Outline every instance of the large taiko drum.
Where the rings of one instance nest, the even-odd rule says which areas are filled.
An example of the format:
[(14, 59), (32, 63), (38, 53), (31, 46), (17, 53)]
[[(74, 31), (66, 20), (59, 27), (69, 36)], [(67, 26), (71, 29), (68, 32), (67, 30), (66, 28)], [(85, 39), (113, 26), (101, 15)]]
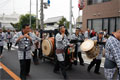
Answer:
[(81, 45), (80, 47), (83, 52), (85, 52), (87, 57), (91, 59), (97, 58), (96, 57), (99, 53), (100, 51), (99, 46), (97, 46), (93, 40), (87, 39), (89, 40), (84, 41)]
[(43, 40), (42, 45), (42, 51), (44, 55), (48, 56), (52, 56), (53, 55), (54, 45), (54, 37), (50, 37), (50, 38)]

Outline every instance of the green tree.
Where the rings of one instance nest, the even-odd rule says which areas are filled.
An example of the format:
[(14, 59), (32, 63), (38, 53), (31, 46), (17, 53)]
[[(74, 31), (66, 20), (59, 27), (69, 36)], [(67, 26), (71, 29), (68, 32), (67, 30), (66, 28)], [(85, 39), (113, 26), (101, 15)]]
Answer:
[(15, 24), (11, 23), (10, 23), (16, 30), (20, 30), (20, 24), (18, 23)]
[[(15, 24), (11, 23), (11, 24), (15, 29), (20, 30), (21, 30), (22, 25), (27, 24), (29, 24), (30, 20), (30, 14), (24, 14), (26, 15), (21, 15), (20, 18), (19, 22)], [(33, 15), (31, 15), (31, 27), (32, 29), (36, 29), (36, 17)]]
[(58, 23), (58, 25), (65, 25), (68, 30), (69, 27), (69, 22), (66, 20), (67, 19), (63, 17)]
[(7, 31), (6, 30), (5, 26), (2, 27), (3, 32)]
[[(27, 15), (21, 15), (19, 23), (20, 25), (21, 28), (23, 26), (21, 25), (28, 24), (29, 24), (30, 20), (30, 14), (25, 14)], [(36, 25), (36, 17), (33, 15), (31, 15), (31, 28), (34, 29), (35, 29)]]

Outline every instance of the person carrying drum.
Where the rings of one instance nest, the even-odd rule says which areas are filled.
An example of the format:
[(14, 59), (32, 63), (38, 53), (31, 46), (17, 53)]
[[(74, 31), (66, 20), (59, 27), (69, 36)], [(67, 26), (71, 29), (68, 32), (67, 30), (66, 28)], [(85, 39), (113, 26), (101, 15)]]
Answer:
[(8, 50), (10, 50), (12, 46), (12, 43), (13, 33), (8, 29), (6, 33), (6, 39)]
[(59, 33), (57, 33), (55, 38), (56, 42), (56, 56), (57, 60), (55, 64), (54, 71), (56, 74), (59, 70), (60, 69), (65, 80), (67, 77), (65, 67), (65, 61), (64, 63), (65, 59), (65, 53), (64, 48), (69, 45), (69, 46), (73, 46), (71, 45), (70, 44), (65, 34), (65, 27), (63, 25), (59, 25)]
[(31, 46), (33, 45), (33, 41), (32, 34), (30, 32), (30, 26), (28, 24), (24, 24), (22, 27), (22, 31), (18, 32), (15, 36), (14, 34), (13, 40), (16, 46), (17, 44), (18, 48), (18, 57), (20, 64), (20, 77), (22, 80), (26, 80), (26, 76), (29, 76), (30, 69), (31, 59), (32, 58), (31, 53), (32, 55)]
[[(94, 73), (99, 74), (100, 74), (99, 70), (100, 68), (101, 60), (103, 52), (104, 45), (103, 44), (99, 45), (101, 44), (98, 44), (100, 49), (100, 51), (97, 57), (93, 59), (93, 60), (90, 64), (87, 69), (88, 72), (90, 72), (91, 68), (96, 64), (95, 68)], [(97, 34), (99, 35), (92, 38), (91, 39), (98, 42), (105, 42), (105, 40), (103, 36), (105, 34), (101, 31)]]
[(0, 29), (0, 58), (2, 58), (3, 49), (4, 45), (5, 35), (1, 28)]
[[(81, 42), (77, 42), (76, 44), (75, 42), (75, 46), (74, 59), (74, 64), (77, 65), (77, 56), (79, 58), (80, 64), (80, 65), (84, 66), (84, 62), (81, 54), (80, 46)], [(80, 33), (80, 28), (76, 28), (75, 35), (74, 33), (71, 37), (71, 40), (83, 40), (84, 41), (83, 37)]]
[(118, 30), (111, 35), (108, 39), (105, 46), (105, 58), (104, 69), (104, 73), (107, 80), (120, 80), (120, 29)]

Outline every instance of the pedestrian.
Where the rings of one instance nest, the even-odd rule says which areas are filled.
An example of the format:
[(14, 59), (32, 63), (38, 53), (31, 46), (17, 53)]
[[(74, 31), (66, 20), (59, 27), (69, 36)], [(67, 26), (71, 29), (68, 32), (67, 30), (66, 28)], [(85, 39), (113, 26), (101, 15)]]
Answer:
[(89, 39), (90, 37), (90, 31), (91, 30), (87, 29), (84, 34), (85, 39)]
[(90, 34), (91, 39), (92, 37), (96, 36), (96, 33), (94, 29), (93, 28)]
[(4, 45), (5, 35), (1, 28), (0, 29), (0, 58), (2, 58), (3, 49)]
[[(97, 57), (93, 59), (93, 60), (89, 65), (87, 69), (88, 72), (90, 72), (91, 68), (96, 64), (95, 68), (94, 73), (99, 74), (100, 74), (99, 70), (100, 68), (101, 60), (103, 55), (103, 51), (104, 45), (102, 44), (98, 44), (100, 49), (100, 51)], [(91, 39), (98, 42), (105, 42), (105, 40), (103, 36), (105, 34), (101, 31), (100, 31), (97, 36), (96, 36), (92, 38)]]
[[(75, 45), (74, 59), (74, 64), (77, 65), (77, 61), (79, 57), (80, 65), (84, 66), (84, 61), (81, 54), (80, 46), (81, 42), (74, 43)], [(74, 40), (78, 40), (76, 41), (83, 40), (84, 41), (83, 37), (80, 33), (80, 28), (76, 28), (75, 34), (72, 34), (71, 39)]]
[(15, 36), (14, 34), (13, 40), (16, 46), (18, 46), (18, 57), (20, 64), (20, 77), (22, 80), (26, 80), (26, 76), (29, 76), (30, 69), (31, 59), (32, 56), (30, 55), (32, 54), (31, 47), (33, 44), (32, 34), (30, 32), (30, 26), (28, 24), (24, 24), (22, 27), (22, 31), (18, 32)]
[(12, 44), (13, 33), (9, 30), (11, 29), (8, 29), (6, 33), (6, 38), (7, 46), (8, 50), (11, 50)]
[(41, 41), (40, 37), (40, 33), (37, 29), (35, 33), (37, 37), (36, 45), (35, 43), (36, 47), (36, 48), (38, 52), (38, 56), (41, 60), (42, 59), (42, 55), (43, 56), (41, 52), (40, 41)]
[(54, 69), (54, 71), (56, 74), (59, 70), (60, 69), (65, 80), (67, 77), (65, 67), (65, 53), (64, 48), (69, 45), (69, 46), (73, 46), (71, 45), (70, 45), (68, 40), (65, 34), (65, 29), (64, 25), (59, 25), (59, 34), (58, 32), (55, 38), (56, 42), (56, 55), (55, 53), (56, 57), (56, 61)]
[(41, 39), (39, 38), (38, 33), (36, 35), (36, 30), (35, 32), (31, 32), (31, 33), (33, 36), (32, 35), (34, 43), (32, 47), (33, 57), (33, 61), (35, 65), (38, 65), (39, 64), (38, 55), (38, 48), (40, 45), (39, 44)]
[(118, 80), (120, 80), (120, 29), (119, 29), (111, 35), (108, 39), (105, 46), (105, 57), (104, 70), (105, 76), (107, 80), (115, 80), (113, 79)]

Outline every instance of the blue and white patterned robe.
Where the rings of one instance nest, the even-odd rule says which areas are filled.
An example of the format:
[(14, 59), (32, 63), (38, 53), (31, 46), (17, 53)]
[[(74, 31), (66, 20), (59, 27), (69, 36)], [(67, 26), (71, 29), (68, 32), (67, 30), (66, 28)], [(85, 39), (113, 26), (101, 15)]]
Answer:
[[(111, 61), (115, 62), (117, 65), (116, 67), (109, 69), (110, 68), (105, 68), (104, 70), (105, 76), (107, 79), (108, 80), (113, 80), (114, 75), (118, 67), (119, 71), (119, 75), (120, 73), (120, 41), (113, 36), (110, 36), (107, 41), (106, 43), (105, 50), (106, 50), (105, 53), (105, 58), (106, 58)], [(117, 80), (119, 80), (119, 76), (118, 75)], [(105, 64), (106, 64), (106, 63), (105, 62)]]
[[(55, 38), (56, 40), (56, 49), (60, 49), (64, 50), (65, 47), (70, 44), (66, 35), (65, 34), (63, 38), (62, 35), (59, 33), (58, 33)], [(61, 53), (58, 54), (56, 53), (58, 61), (64, 61), (64, 53), (63, 53), (59, 54)]]
[[(13, 36), (13, 43), (16, 44), (16, 42), (21, 35), (23, 35), (21, 31), (19, 32)], [(24, 58), (24, 51), (22, 51), (18, 50), (18, 58), (19, 60), (23, 60)], [(32, 57), (31, 53), (32, 55), (32, 49), (27, 51), (26, 50), (26, 55), (25, 59), (31, 59)], [(34, 39), (35, 40), (32, 33), (29, 33), (29, 35), (32, 39), (32, 43), (34, 43)], [(32, 46), (32, 45), (31, 44), (31, 46)]]

